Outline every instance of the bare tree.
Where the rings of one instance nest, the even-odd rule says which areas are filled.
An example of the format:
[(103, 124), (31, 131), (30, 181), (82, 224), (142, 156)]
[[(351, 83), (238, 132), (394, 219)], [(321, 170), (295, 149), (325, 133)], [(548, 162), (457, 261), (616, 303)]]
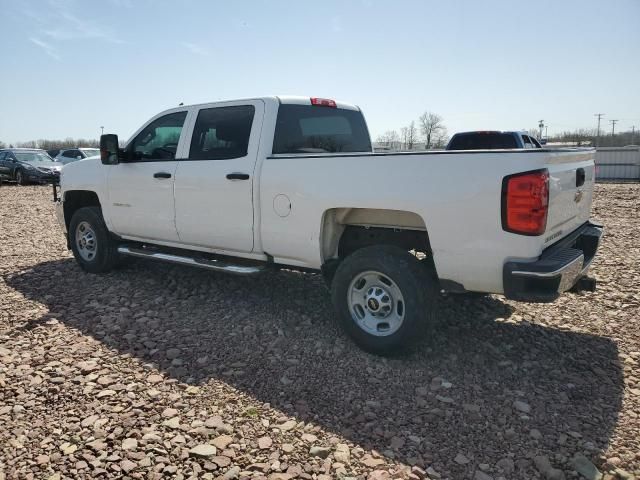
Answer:
[(380, 135), (377, 138), (377, 143), (382, 144), (390, 149), (395, 150), (400, 148), (400, 137), (396, 130), (389, 130)]
[[(567, 131), (557, 134), (551, 136), (547, 141), (552, 142), (570, 144), (574, 144), (577, 146), (584, 146), (595, 145), (595, 142), (597, 135), (596, 129), (585, 129), (577, 129), (573, 131)], [(600, 139), (600, 146), (613, 146), (614, 142), (603, 142), (602, 136)]]
[(6, 148), (6, 144), (4, 142), (0, 141), (0, 148)]
[(401, 148), (405, 150), (408, 150), (408, 127), (402, 127), (400, 130), (401, 144)]
[(449, 141), (449, 136), (448, 136), (446, 127), (444, 127), (443, 131), (440, 132), (434, 139), (432, 145), (434, 149), (444, 149), (448, 143)]
[(40, 139), (23, 142), (19, 142), (16, 144), (18, 147), (27, 148), (56, 149), (63, 149), (81, 147), (98, 147), (100, 142), (96, 139), (86, 139), (80, 138), (76, 139), (69, 137), (62, 140)]
[(419, 118), (419, 123), (420, 129), (425, 141), (425, 149), (438, 148), (437, 146), (442, 145), (447, 136), (447, 130), (443, 122), (443, 118), (439, 115), (433, 112), (425, 111)]
[(532, 136), (539, 140), (539, 127), (533, 127), (535, 128), (530, 128), (525, 130), (523, 129), (529, 136)]
[(406, 150), (412, 150), (417, 142), (418, 133), (417, 129), (415, 125), (415, 121), (411, 121), (411, 122), (408, 126), (401, 129), (402, 135), (402, 139), (403, 145)]

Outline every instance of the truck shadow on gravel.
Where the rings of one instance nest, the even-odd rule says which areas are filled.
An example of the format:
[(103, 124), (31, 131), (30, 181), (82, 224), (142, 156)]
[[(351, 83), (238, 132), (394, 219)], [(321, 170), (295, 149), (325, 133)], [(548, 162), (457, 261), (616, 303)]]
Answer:
[[(519, 468), (532, 471), (531, 456), (545, 454), (558, 461), (580, 451), (602, 452), (607, 446), (621, 408), (623, 381), (616, 344), (607, 338), (546, 327), (520, 320), (513, 309), (495, 297), (445, 297), (439, 327), (416, 351), (402, 358), (384, 359), (361, 352), (335, 326), (329, 296), (319, 275), (280, 271), (253, 278), (242, 278), (167, 265), (139, 262), (123, 270), (100, 276), (84, 274), (71, 259), (39, 264), (29, 270), (5, 277), (7, 284), (29, 298), (49, 307), (51, 317), (99, 340), (112, 350), (135, 357), (183, 383), (202, 384), (216, 378), (301, 420), (306, 420), (401, 462), (431, 465), (458, 478), (473, 471), (478, 463), (494, 464), (505, 456), (519, 462)], [(472, 459), (466, 466), (452, 461), (459, 451)], [(531, 412), (518, 411), (514, 405), (516, 399), (527, 404)]]

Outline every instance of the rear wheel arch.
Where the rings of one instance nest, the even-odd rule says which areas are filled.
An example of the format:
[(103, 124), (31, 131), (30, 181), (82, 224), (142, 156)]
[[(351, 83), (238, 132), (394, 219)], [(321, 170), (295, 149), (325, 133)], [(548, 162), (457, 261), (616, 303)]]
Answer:
[(323, 216), (321, 232), (321, 251), (323, 262), (322, 270), (326, 279), (330, 282), (339, 264), (348, 256), (356, 251), (367, 247), (384, 245), (398, 247), (406, 251), (411, 251), (429, 269), (432, 276), (437, 280), (437, 275), (430, 241), (426, 224), (423, 218), (415, 212), (382, 209), (342, 208), (334, 208), (326, 211)]

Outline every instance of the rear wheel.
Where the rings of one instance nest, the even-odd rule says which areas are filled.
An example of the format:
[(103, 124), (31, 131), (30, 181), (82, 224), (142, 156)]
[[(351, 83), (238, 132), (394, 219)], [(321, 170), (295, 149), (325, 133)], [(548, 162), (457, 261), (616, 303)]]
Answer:
[(105, 224), (99, 207), (84, 207), (77, 210), (72, 217), (69, 227), (69, 239), (74, 257), (82, 269), (91, 273), (100, 273), (107, 272), (117, 266), (119, 258), (117, 251), (117, 245), (113, 240)]
[(372, 246), (357, 251), (345, 258), (336, 271), (332, 284), (332, 298), (341, 326), (361, 348), (376, 354), (387, 354), (399, 352), (415, 343), (432, 325), (437, 308), (438, 294), (434, 278), (426, 264), (400, 248), (392, 246)]
[(22, 171), (23, 170), (18, 169), (15, 174), (15, 180), (18, 185), (25, 185), (25, 182), (24, 175)]

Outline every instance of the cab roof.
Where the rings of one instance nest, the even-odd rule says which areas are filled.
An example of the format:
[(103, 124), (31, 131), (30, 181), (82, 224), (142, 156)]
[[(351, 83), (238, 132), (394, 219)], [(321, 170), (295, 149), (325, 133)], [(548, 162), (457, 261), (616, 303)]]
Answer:
[(477, 130), (475, 131), (456, 132), (455, 135), (481, 134), (522, 134), (527, 135), (528, 133), (524, 131), (508, 130)]
[[(220, 100), (213, 102), (200, 103), (196, 104), (182, 105), (165, 110), (168, 112), (178, 110), (182, 108), (201, 107), (208, 105), (223, 104), (233, 102), (254, 101), (258, 100), (267, 103), (289, 104), (304, 105), (312, 106), (311, 99), (317, 97), (285, 95), (275, 95), (273, 96), (266, 96), (249, 98), (233, 99)], [(356, 105), (336, 100), (330, 99), (335, 102), (337, 108), (360, 111), (360, 108)]]

